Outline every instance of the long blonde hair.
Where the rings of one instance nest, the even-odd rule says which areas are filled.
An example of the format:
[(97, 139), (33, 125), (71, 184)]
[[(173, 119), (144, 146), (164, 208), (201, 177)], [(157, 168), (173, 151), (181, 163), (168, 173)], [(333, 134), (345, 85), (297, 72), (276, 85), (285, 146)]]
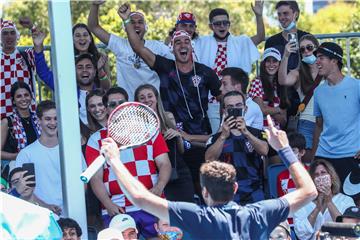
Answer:
[(312, 162), (310, 166), (309, 173), (312, 179), (316, 178), (315, 177), (315, 173), (316, 169), (319, 165), (322, 165), (326, 170), (329, 174), (331, 178), (331, 190), (333, 195), (334, 195), (340, 192), (340, 187), (341, 185), (340, 180), (332, 164), (329, 162), (323, 159), (318, 159), (313, 162)]
[(154, 94), (157, 100), (157, 105), (156, 107), (158, 116), (160, 120), (161, 131), (162, 130), (164, 131), (170, 128), (176, 129), (176, 127), (167, 115), (165, 110), (164, 109), (160, 95), (158, 91), (153, 85), (149, 84), (144, 84), (142, 85), (141, 85), (136, 89), (134, 94), (135, 98), (135, 101), (139, 101), (139, 96), (138, 96), (140, 92), (141, 91), (145, 89), (151, 90)]

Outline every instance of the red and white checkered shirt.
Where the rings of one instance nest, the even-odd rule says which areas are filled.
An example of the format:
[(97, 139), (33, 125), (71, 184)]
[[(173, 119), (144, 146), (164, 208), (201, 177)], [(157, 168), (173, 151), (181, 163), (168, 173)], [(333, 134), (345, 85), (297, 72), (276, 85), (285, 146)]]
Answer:
[[(274, 97), (272, 102), (269, 102), (266, 98), (262, 84), (261, 80), (257, 78), (255, 78), (251, 83), (250, 88), (247, 96), (253, 99), (257, 98), (257, 97), (263, 100), (264, 105), (268, 106), (269, 107), (279, 107), (280, 103), (280, 98), (277, 96), (276, 85), (274, 85)], [(267, 119), (266, 121), (266, 116), (264, 116), (264, 127), (268, 126)], [(276, 127), (279, 128), (280, 128), (279, 123), (277, 123), (273, 118), (273, 122), (274, 122)]]
[[(136, 148), (123, 150), (120, 151), (120, 157), (122, 162), (132, 175), (142, 183), (147, 189), (151, 189), (157, 182), (158, 178), (158, 173), (155, 161), (155, 158), (160, 155), (169, 151), (165, 141), (162, 135), (158, 134), (154, 138), (144, 145)], [(112, 202), (125, 209), (126, 212), (131, 212), (141, 210), (132, 204), (126, 197), (118, 184), (116, 176), (108, 164), (106, 162), (103, 167), (103, 182)], [(107, 129), (103, 128), (95, 133), (89, 138), (86, 149), (86, 162), (88, 166), (99, 156), (99, 151), (101, 147), (101, 140), (107, 137)], [(107, 214), (107, 210), (103, 207), (102, 213), (103, 215)]]
[[(279, 174), (277, 178), (277, 189), (278, 197), (284, 196), (286, 194), (292, 192), (296, 190), (296, 186), (289, 171), (289, 170), (286, 169)], [(293, 216), (291, 215), (289, 215), (288, 220), (289, 225), (292, 226), (293, 226)], [(308, 170), (309, 168), (309, 167), (305, 165), (305, 169)]]
[[(219, 80), (221, 80), (221, 76), (220, 74), (227, 65), (227, 42), (217, 42), (218, 47), (215, 60), (213, 69), (216, 73), (219, 78)], [(209, 94), (209, 103), (212, 103), (217, 102), (216, 98)]]
[[(10, 115), (13, 111), (11, 97), (10, 95), (11, 87), (14, 83), (18, 81), (22, 81), (28, 84), (32, 90), (33, 99), (31, 108), (34, 112), (36, 105), (35, 98), (35, 94), (33, 82), (31, 82), (30, 72), (26, 63), (26, 62), (18, 50), (16, 49), (13, 53), (9, 54), (5, 54), (4, 52), (1, 52), (1, 64), (0, 85), (0, 89), (1, 97), (0, 101), (1, 111), (1, 119)], [(27, 49), (25, 54), (27, 54), (30, 65), (34, 73), (35, 69), (33, 50), (31, 49)]]

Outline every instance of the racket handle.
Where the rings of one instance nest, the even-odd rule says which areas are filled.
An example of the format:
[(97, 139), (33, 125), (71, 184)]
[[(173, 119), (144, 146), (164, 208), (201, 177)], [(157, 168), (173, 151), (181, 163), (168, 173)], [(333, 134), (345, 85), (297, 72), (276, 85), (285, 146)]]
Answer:
[(97, 157), (89, 166), (80, 176), (80, 178), (84, 183), (88, 183), (92, 176), (102, 167), (105, 162), (105, 157), (104, 159), (103, 155), (101, 155)]

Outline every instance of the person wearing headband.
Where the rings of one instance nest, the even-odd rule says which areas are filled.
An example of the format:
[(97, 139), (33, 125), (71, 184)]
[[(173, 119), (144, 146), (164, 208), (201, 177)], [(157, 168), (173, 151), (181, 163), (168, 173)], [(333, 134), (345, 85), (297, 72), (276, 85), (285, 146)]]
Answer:
[(343, 50), (338, 44), (331, 42), (323, 42), (314, 53), (317, 58), (318, 74), (324, 78), (324, 84), (319, 85), (315, 90), (314, 95), (314, 114), (316, 118), (316, 123), (313, 140), (312, 155), (316, 158), (324, 158), (334, 166), (343, 186), (342, 192), (354, 198), (356, 202), (360, 200), (360, 190), (359, 183), (360, 169), (358, 157), (357, 153), (360, 149), (360, 80), (343, 74), (341, 70), (344, 63), (343, 56)]
[[(255, 5), (251, 5), (253, 11), (256, 17), (257, 29), (257, 34), (251, 37), (245, 35), (235, 36), (229, 33), (231, 22), (228, 12), (224, 9), (218, 8), (211, 10), (209, 17), (209, 28), (213, 31), (212, 35), (200, 37), (195, 43), (195, 51), (197, 59), (199, 62), (213, 69), (221, 81), (221, 71), (227, 67), (237, 67), (243, 69), (248, 74), (250, 73), (254, 62), (259, 59), (260, 55), (256, 46), (265, 40), (265, 34), (264, 25), (262, 17), (263, 7), (263, 1), (255, 1)], [(209, 95), (209, 107), (208, 114), (210, 121), (213, 134), (218, 130), (220, 123), (219, 103), (214, 96)]]
[[(182, 30), (174, 32), (171, 43), (171, 48), (175, 57), (175, 61), (161, 56), (146, 47), (137, 34), (135, 29), (132, 24), (126, 24), (125, 27), (130, 43), (136, 53), (144, 60), (147, 65), (157, 73), (160, 78), (160, 94), (165, 110), (173, 113), (177, 124), (182, 123), (184, 133), (190, 134), (188, 141), (192, 143), (199, 142), (205, 143), (211, 133), (211, 129), (207, 115), (208, 99), (209, 91), (214, 96), (220, 96), (220, 83), (214, 71), (208, 67), (204, 65), (194, 61), (193, 50), (190, 36), (187, 32)], [(195, 189), (200, 195), (199, 178), (199, 168), (204, 159), (205, 148), (201, 148), (192, 148), (185, 152), (184, 158), (190, 169), (195, 183)], [(119, 10), (119, 14), (125, 23), (128, 21), (131, 12), (129, 4), (123, 4)]]
[[(143, 84), (153, 84), (158, 90), (160, 83), (159, 78), (157, 74), (151, 70), (139, 55), (134, 52), (128, 40), (115, 35), (106, 31), (103, 27), (99, 25), (99, 11), (100, 5), (106, 1), (101, 0), (99, 1), (93, 1), (90, 10), (88, 18), (88, 26), (90, 30), (97, 37), (116, 55), (117, 85), (123, 87), (128, 92), (131, 102), (134, 98), (134, 92), (137, 87)], [(147, 30), (147, 26), (144, 14), (138, 11), (135, 11), (130, 13), (130, 17), (123, 22), (123, 27), (128, 24), (131, 24), (134, 28), (136, 33), (147, 48), (151, 49), (155, 53), (168, 58), (173, 59), (173, 56), (168, 47), (162, 42), (154, 40), (145, 40), (144, 36), (145, 36)]]
[(31, 89), (31, 94), (32, 98), (31, 105), (32, 110), (35, 110), (36, 105), (35, 98), (35, 84), (33, 76), (33, 72), (35, 71), (34, 58), (32, 50), (28, 49), (23, 52), (20, 52), (17, 47), (18, 40), (20, 39), (20, 35), (18, 30), (14, 22), (10, 20), (5, 20), (1, 18), (1, 23), (0, 27), (1, 33), (1, 67), (0, 86), (1, 96), (0, 101), (1, 115), (1, 119), (7, 117), (13, 113), (13, 107), (12, 102), (9, 97), (10, 97), (10, 90), (12, 85), (18, 81), (22, 81), (29, 85)]

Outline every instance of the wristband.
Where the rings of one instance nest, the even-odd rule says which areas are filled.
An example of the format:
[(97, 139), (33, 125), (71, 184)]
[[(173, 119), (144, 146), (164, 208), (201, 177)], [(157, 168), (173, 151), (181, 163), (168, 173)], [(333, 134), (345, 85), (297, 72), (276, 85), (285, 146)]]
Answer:
[(132, 21), (131, 20), (130, 18), (127, 19), (123, 21), (124, 26), (125, 26)]
[(299, 161), (298, 159), (290, 147), (291, 146), (286, 146), (288, 147), (283, 148), (279, 150), (278, 149), (278, 154), (280, 158), (286, 166), (288, 169), (291, 164), (292, 164)]

